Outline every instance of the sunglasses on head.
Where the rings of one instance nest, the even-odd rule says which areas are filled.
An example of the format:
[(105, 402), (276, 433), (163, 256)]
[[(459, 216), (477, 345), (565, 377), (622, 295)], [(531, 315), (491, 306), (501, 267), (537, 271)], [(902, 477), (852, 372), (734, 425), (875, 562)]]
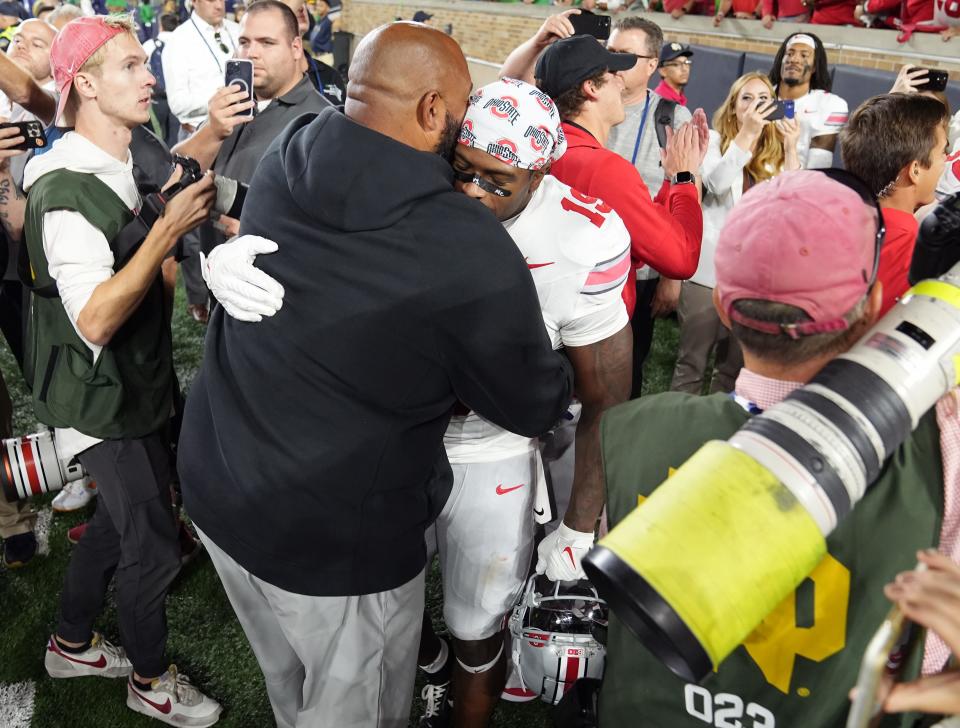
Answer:
[(869, 281), (870, 287), (875, 283), (878, 271), (880, 253), (886, 234), (886, 229), (882, 212), (876, 196), (871, 192), (866, 183), (857, 176), (845, 170), (836, 168), (828, 168), (816, 170), (831, 179), (855, 191), (865, 203), (874, 209), (876, 221), (875, 249), (873, 267)]

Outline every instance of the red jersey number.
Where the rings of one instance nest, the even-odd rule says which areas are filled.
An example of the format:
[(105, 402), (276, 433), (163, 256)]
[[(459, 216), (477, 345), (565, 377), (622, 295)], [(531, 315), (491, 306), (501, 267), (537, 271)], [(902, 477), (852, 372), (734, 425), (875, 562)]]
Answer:
[(596, 198), (585, 195), (575, 190), (570, 191), (572, 199), (565, 197), (561, 200), (561, 206), (564, 210), (577, 213), (584, 216), (594, 225), (599, 228), (604, 224), (606, 215), (612, 212), (612, 208), (602, 201)]
[(939, 10), (949, 17), (954, 18), (960, 18), (960, 0), (936, 0), (936, 4)]

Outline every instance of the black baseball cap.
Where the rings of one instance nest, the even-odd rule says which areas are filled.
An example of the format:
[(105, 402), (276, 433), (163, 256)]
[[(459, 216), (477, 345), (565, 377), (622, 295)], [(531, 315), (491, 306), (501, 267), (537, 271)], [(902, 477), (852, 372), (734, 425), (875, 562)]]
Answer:
[(16, 2), (0, 2), (0, 15), (8, 16), (23, 19), (27, 19), (29, 16), (24, 6)]
[(541, 90), (553, 98), (578, 85), (598, 72), (605, 69), (611, 72), (624, 71), (635, 66), (638, 59), (636, 55), (627, 53), (617, 53), (606, 50), (597, 39), (589, 35), (576, 35), (553, 43), (538, 59), (535, 70), (535, 77)]
[(660, 63), (661, 65), (682, 56), (692, 57), (695, 53), (690, 49), (689, 45), (676, 42), (672, 42), (663, 44), (660, 54)]

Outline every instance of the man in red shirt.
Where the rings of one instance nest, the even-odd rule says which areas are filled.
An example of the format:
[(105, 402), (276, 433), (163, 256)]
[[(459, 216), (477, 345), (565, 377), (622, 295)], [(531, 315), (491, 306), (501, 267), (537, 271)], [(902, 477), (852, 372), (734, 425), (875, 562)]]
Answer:
[[(629, 161), (604, 147), (610, 129), (623, 121), (622, 81), (618, 73), (632, 68), (638, 60), (634, 55), (608, 52), (591, 36), (573, 36), (553, 43), (539, 58), (535, 72), (538, 87), (555, 101), (560, 112), (568, 144), (568, 151), (550, 170), (561, 181), (585, 194), (581, 214), (589, 217), (612, 207), (620, 216), (631, 235), (631, 257), (634, 268), (647, 264), (671, 279), (687, 279), (695, 272), (699, 259), (703, 223), (699, 194), (699, 181), (695, 176), (706, 150), (696, 123), (690, 122), (669, 137), (663, 166), (669, 177), (653, 201), (639, 173)], [(635, 288), (631, 285), (624, 288), (624, 300), (631, 315), (635, 304)]]
[(854, 15), (854, 11), (857, 5), (857, 0), (817, 0), (813, 4), (814, 9), (810, 22), (814, 24), (833, 25), (856, 25), (856, 19)]
[(909, 288), (908, 274), (918, 229), (914, 213), (920, 207), (935, 201), (936, 186), (944, 170), (948, 151), (946, 128), (950, 115), (942, 102), (930, 97), (897, 93), (870, 98), (854, 111), (840, 136), (842, 158), (846, 169), (860, 177), (879, 198), (887, 233), (880, 255), (877, 278), (883, 283), (883, 297), (880, 315), (884, 315)]
[(811, 11), (807, 0), (762, 0), (762, 24), (768, 30), (772, 28), (775, 21), (803, 23), (809, 22)]

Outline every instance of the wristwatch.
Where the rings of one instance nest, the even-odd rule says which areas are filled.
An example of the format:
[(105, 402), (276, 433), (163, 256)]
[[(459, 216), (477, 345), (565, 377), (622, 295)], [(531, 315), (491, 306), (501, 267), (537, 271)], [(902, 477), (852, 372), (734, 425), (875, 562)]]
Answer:
[(695, 178), (694, 174), (688, 171), (681, 171), (676, 174), (671, 181), (673, 185), (688, 184), (695, 184)]

